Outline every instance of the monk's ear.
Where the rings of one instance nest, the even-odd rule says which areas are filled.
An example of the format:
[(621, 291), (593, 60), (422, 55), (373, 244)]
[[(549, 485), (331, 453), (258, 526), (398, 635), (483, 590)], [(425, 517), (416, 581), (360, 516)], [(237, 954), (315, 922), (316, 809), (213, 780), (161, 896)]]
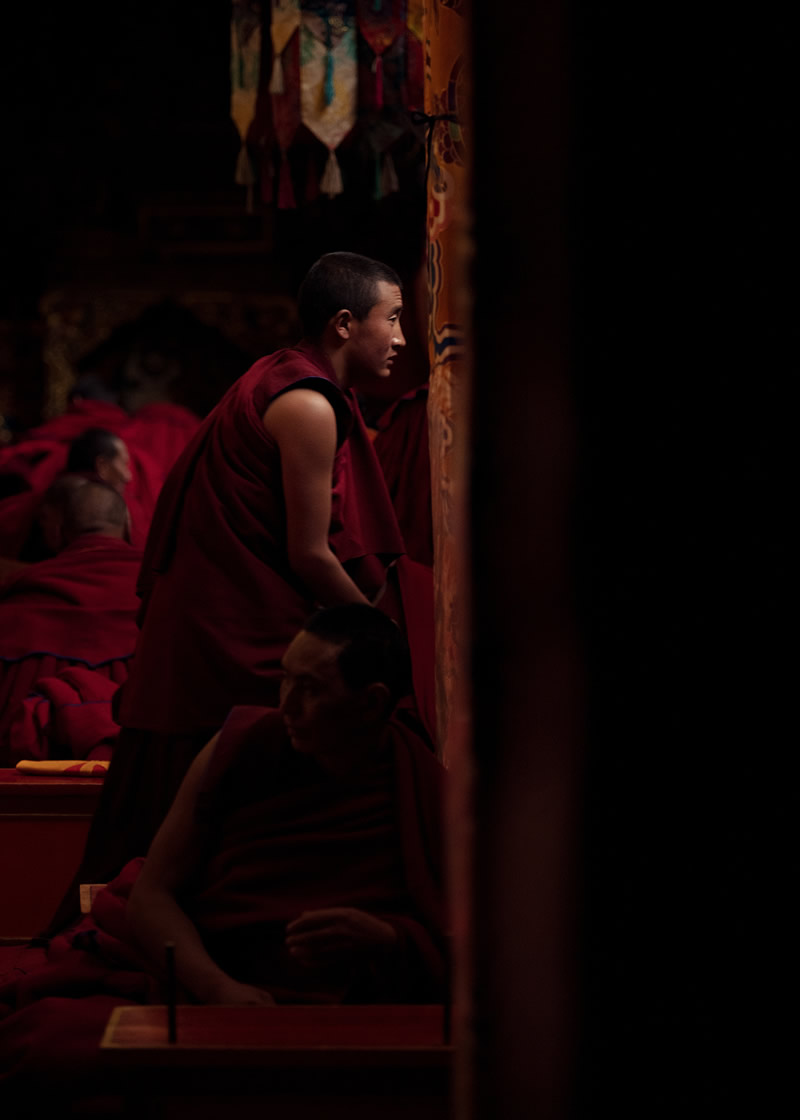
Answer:
[(364, 689), (364, 709), (366, 713), (375, 718), (383, 718), (388, 714), (390, 706), (390, 690), (383, 682), (373, 682)]
[(346, 309), (342, 309), (333, 316), (331, 321), (335, 332), (342, 341), (346, 341), (350, 338), (354, 319), (352, 313)]

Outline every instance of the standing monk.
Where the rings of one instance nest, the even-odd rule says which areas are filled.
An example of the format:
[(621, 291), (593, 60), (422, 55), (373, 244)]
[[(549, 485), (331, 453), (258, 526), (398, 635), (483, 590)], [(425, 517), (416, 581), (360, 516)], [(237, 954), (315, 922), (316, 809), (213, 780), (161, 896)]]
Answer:
[(305, 340), (257, 362), (227, 393), (180, 456), (161, 493), (148, 540), (140, 580), (141, 632), (129, 678), (120, 696), (118, 719), (123, 727), (88, 842), (80, 881), (106, 881), (130, 858), (145, 853), (192, 759), (223, 723), (233, 705), (277, 705), (281, 655), (314, 607), (371, 600), (384, 584), (387, 565), (405, 550), (388, 493), (355, 399), (354, 389), (389, 376), (397, 348), (406, 344), (400, 324), (402, 297), (400, 279), (385, 264), (351, 253), (331, 253), (316, 262), (301, 286), (298, 304)]

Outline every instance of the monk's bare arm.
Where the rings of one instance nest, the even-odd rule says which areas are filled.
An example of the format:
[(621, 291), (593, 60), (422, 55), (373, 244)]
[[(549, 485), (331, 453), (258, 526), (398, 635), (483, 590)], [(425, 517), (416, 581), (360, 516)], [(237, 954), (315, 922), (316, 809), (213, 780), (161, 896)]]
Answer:
[(198, 854), (202, 849), (196, 821), (197, 798), (218, 736), (214, 736), (191, 765), (168, 814), (155, 837), (129, 901), (127, 912), (129, 927), (134, 937), (157, 971), (163, 970), (165, 942), (175, 943), (176, 972), (179, 983), (201, 1003), (271, 1003), (271, 997), (266, 993), (236, 981), (216, 965), (205, 949), (197, 929), (176, 900), (179, 890), (192, 876)]
[(333, 464), (336, 450), (336, 421), (331, 403), (317, 391), (306, 389), (296, 389), (282, 395), (272, 402), (263, 417), (264, 426), (277, 442), (280, 453), (283, 491), (286, 509), (288, 554), (292, 569), (303, 581), (319, 604), (326, 606), (349, 602), (367, 602), (366, 598), (348, 575), (330, 548), (329, 539)]

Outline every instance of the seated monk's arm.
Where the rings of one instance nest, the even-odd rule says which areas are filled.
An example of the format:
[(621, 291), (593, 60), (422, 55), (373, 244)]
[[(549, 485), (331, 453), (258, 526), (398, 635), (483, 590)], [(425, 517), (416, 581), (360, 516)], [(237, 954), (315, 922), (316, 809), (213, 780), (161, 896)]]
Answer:
[(169, 812), (154, 839), (129, 901), (127, 911), (129, 929), (157, 972), (163, 973), (166, 942), (174, 942), (176, 973), (179, 984), (201, 1004), (249, 1004), (274, 1002), (268, 993), (235, 980), (217, 966), (209, 955), (195, 926), (178, 902), (179, 892), (191, 879), (204, 850), (197, 820), (198, 797), (218, 736), (215, 736), (203, 749), (189, 768)]
[(286, 511), (288, 556), (292, 569), (305, 583), (318, 603), (327, 606), (350, 602), (368, 602), (346, 571), (329, 546), (332, 478), (337, 436), (335, 415), (332, 405), (320, 392), (308, 389), (294, 389), (280, 396), (271, 403), (263, 418), (265, 428), (278, 444), (281, 462), (282, 484)]

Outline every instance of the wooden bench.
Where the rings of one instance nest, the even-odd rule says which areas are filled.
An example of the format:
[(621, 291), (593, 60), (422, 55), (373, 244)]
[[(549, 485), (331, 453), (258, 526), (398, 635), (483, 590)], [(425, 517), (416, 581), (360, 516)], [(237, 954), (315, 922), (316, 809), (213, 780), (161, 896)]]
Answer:
[(13, 769), (0, 769), (0, 882), (2, 886), (2, 904), (0, 908), (0, 945), (20, 944), (35, 936), (48, 922), (69, 886), (79, 865), (89, 827), (102, 787), (103, 777), (69, 777), (26, 775)]
[(449, 1110), (452, 1047), (443, 1040), (444, 1019), (442, 1006), (387, 1006), (177, 1007), (177, 1042), (168, 1043), (166, 1007), (123, 1006), (113, 1010), (101, 1044), (103, 1080), (125, 1099), (130, 1114), (167, 1117), (190, 1115), (196, 1120), (223, 1115), (269, 1116), (270, 1120), (381, 1119), (446, 1120)]

